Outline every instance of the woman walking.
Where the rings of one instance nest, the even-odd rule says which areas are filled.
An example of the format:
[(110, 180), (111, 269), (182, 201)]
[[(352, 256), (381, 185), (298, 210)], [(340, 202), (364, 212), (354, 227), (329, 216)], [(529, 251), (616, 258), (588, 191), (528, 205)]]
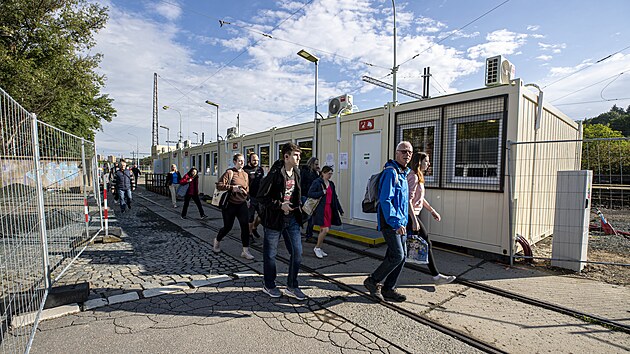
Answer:
[(175, 209), (177, 207), (176, 200), (177, 194), (177, 188), (182, 178), (180, 173), (177, 169), (177, 167), (175, 164), (171, 164), (171, 169), (167, 176), (166, 180), (166, 184), (168, 187), (170, 192), (172, 204)]
[[(320, 167), (319, 166), (319, 160), (315, 157), (311, 157), (308, 161), (306, 165), (301, 168), (300, 174), (301, 180), (300, 185), (302, 192), (308, 191), (312, 184), (319, 176)], [(313, 235), (313, 224), (312, 217), (308, 217), (308, 223), (306, 229), (306, 241), (310, 241)], [(303, 205), (307, 196), (303, 195), (302, 200)]]
[(415, 152), (410, 162), (411, 170), (407, 177), (409, 189), (410, 216), (407, 226), (407, 230), (408, 234), (416, 234), (423, 238), (428, 244), (428, 266), (433, 278), (434, 283), (437, 285), (450, 283), (457, 278), (454, 276), (447, 276), (440, 274), (436, 267), (432, 250), (432, 245), (425, 227), (419, 217), (421, 211), (424, 207), (429, 211), (435, 220), (440, 221), (441, 217), (437, 211), (433, 208), (425, 198), (424, 174), (430, 166), (429, 156), (423, 152)]
[(203, 220), (206, 216), (203, 210), (198, 194), (199, 193), (198, 186), (198, 173), (197, 169), (193, 166), (184, 176), (180, 181), (180, 185), (188, 184), (188, 188), (185, 195), (184, 200), (184, 204), (181, 215), (181, 219), (186, 219), (187, 212), (190, 200), (192, 199), (195, 203), (198, 209), (200, 216)]
[(333, 174), (333, 169), (329, 166), (324, 166), (321, 172), (321, 176), (313, 181), (308, 192), (308, 198), (321, 199), (315, 210), (311, 218), (313, 225), (321, 226), (314, 252), (317, 258), (322, 258), (328, 255), (321, 248), (322, 245), (331, 225), (341, 226), (341, 216), (344, 212), (339, 202), (334, 183), (330, 179)]
[(235, 166), (227, 170), (220, 179), (216, 188), (229, 191), (228, 206), (222, 209), (222, 216), (224, 225), (219, 231), (216, 238), (214, 239), (213, 248), (214, 252), (221, 252), (220, 243), (227, 234), (232, 228), (236, 217), (239, 223), (241, 234), (242, 249), (241, 257), (250, 260), (255, 259), (249, 250), (249, 211), (248, 207), (249, 187), (249, 182), (248, 173), (243, 170), (244, 164), (244, 156), (239, 153), (234, 155), (233, 160)]

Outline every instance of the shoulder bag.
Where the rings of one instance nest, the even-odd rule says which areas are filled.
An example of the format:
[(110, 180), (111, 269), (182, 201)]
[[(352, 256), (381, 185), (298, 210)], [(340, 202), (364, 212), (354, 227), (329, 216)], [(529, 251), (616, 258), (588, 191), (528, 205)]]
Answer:
[(229, 190), (224, 190), (222, 191), (217, 188), (215, 188), (211, 204), (218, 207), (222, 209), (225, 209), (228, 205), (229, 198), (231, 190), (231, 185), (232, 177), (233, 179), (233, 174), (231, 170), (227, 171), (230, 177), (228, 183), (230, 186)]

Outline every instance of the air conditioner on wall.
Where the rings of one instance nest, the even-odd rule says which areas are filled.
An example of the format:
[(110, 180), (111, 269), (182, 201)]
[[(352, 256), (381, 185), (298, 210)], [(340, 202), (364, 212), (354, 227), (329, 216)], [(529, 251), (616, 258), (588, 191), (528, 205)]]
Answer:
[(351, 109), (353, 105), (353, 96), (348, 94), (336, 97), (329, 100), (329, 107), (328, 116), (335, 116), (341, 111), (345, 109)]
[(509, 84), (511, 80), (515, 78), (515, 66), (510, 62), (506, 59), (499, 55), (499, 56), (490, 57), (486, 59), (485, 84), (487, 86), (493, 86), (500, 85)]
[(227, 130), (227, 134), (226, 134), (228, 139), (233, 138), (238, 136), (238, 131), (237, 127), (229, 127)]

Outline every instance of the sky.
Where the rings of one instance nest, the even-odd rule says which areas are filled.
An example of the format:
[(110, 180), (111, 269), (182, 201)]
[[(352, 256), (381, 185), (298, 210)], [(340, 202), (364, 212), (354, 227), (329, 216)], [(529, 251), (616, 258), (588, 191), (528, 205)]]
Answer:
[[(315, 66), (295, 53), (303, 49), (318, 57), (318, 111), (326, 116), (329, 98), (351, 93), (357, 110), (365, 110), (383, 106), (392, 100), (392, 92), (361, 80), (364, 75), (392, 83), (394, 28), (392, 1), (383, 0), (92, 0), (109, 8), (109, 22), (95, 37), (97, 44), (90, 52), (104, 54), (98, 72), (107, 76), (102, 92), (113, 98), (117, 115), (112, 122), (105, 122), (95, 138), (100, 154), (130, 157), (137, 145), (141, 157), (151, 154), (154, 74), (158, 74), (159, 124), (168, 127), (170, 141), (177, 141), (181, 123), (182, 138), (196, 142), (205, 132), (205, 141), (216, 141), (216, 107), (204, 103), (207, 99), (219, 105), (219, 135), (224, 136), (228, 127), (235, 126), (239, 116), (240, 134), (251, 134), (272, 128), (312, 121), (314, 114)], [(608, 111), (614, 104), (624, 108), (630, 106), (630, 27), (627, 23), (630, 1), (624, 0), (474, 0), (395, 0), (397, 45), (398, 87), (422, 94), (422, 68), (431, 67), (430, 96), (435, 97), (484, 87), (485, 58), (501, 54), (516, 66), (516, 77), (542, 88), (545, 100), (577, 121)], [(159, 129), (160, 145), (166, 145), (166, 129)], [(399, 94), (398, 102), (407, 102), (415, 99)]]

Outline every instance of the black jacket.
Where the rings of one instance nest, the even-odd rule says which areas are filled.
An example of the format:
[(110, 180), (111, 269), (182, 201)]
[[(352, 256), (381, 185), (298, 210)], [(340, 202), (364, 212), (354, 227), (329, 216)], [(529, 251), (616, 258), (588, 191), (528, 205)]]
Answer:
[(259, 166), (254, 167), (249, 165), (249, 164), (242, 169), (248, 173), (249, 181), (249, 195), (255, 198), (258, 192), (261, 183), (264, 176), (264, 172), (263, 168)]
[[(166, 179), (166, 185), (168, 186), (172, 184), (173, 171), (172, 173), (172, 171), (168, 173)], [(182, 177), (179, 171), (174, 172), (177, 174), (178, 178), (178, 182), (181, 181)]]
[(114, 174), (112, 185), (117, 190), (135, 190), (136, 185), (135, 184), (135, 179), (133, 174), (130, 169), (127, 168), (123, 170), (119, 168)]
[(304, 193), (308, 192), (314, 180), (315, 181), (318, 177), (319, 179), (319, 173), (316, 171), (311, 170), (308, 166), (303, 166), (300, 172), (301, 182), (301, 188)]
[[(284, 193), (286, 184), (284, 162), (281, 158), (273, 164), (267, 176), (263, 178), (256, 198), (259, 202), (261, 214), (261, 222), (264, 227), (279, 231), (283, 229), (284, 217), (284, 212), (280, 209), (284, 200)], [(295, 187), (290, 199), (290, 206), (296, 209), (290, 213), (300, 225), (302, 222), (302, 215), (300, 205), (301, 191), (299, 170), (295, 167), (293, 171), (295, 179)]]
[[(324, 180), (320, 177), (313, 182), (308, 192), (308, 197), (316, 199), (322, 198), (316, 208), (312, 216), (313, 225), (323, 225), (324, 221), (324, 212), (326, 201), (326, 195), (324, 191), (325, 186), (324, 184)], [(329, 180), (329, 191), (333, 193), (332, 196), (331, 208), (332, 212), (331, 224), (338, 226), (342, 224), (341, 220), (341, 216), (344, 212), (338, 199), (335, 186), (333, 182)]]

